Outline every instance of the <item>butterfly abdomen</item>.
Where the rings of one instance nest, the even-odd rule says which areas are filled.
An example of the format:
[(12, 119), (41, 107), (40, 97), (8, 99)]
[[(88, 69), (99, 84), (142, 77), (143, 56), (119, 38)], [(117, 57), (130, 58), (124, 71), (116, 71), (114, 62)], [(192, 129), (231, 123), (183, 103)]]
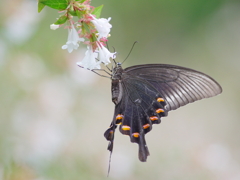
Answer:
[(120, 82), (120, 80), (112, 80), (112, 101), (115, 105), (117, 104), (121, 101), (123, 93), (122, 86)]

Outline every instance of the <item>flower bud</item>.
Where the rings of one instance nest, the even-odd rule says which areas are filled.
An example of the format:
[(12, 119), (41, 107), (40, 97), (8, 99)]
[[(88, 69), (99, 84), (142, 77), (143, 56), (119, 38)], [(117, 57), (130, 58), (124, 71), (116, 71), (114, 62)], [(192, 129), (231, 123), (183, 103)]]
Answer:
[(53, 24), (51, 24), (50, 27), (51, 30), (55, 30), (59, 28), (59, 25)]

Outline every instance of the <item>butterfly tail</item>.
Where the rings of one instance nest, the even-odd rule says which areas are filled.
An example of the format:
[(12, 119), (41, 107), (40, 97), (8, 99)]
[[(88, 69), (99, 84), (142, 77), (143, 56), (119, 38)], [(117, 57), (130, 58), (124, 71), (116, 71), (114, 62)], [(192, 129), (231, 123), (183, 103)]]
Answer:
[(139, 143), (139, 152), (138, 157), (139, 155), (139, 160), (143, 162), (146, 162), (147, 158), (147, 156), (151, 155), (150, 154), (147, 146), (146, 143), (144, 134), (143, 133), (140, 137), (139, 141), (138, 145)]

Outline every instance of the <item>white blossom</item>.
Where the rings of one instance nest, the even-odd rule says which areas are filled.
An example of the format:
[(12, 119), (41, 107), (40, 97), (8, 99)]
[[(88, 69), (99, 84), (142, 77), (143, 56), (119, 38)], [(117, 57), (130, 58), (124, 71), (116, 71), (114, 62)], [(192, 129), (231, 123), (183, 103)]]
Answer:
[(51, 30), (55, 30), (59, 28), (59, 25), (53, 24), (51, 24), (50, 27)]
[(95, 51), (94, 53), (91, 47), (92, 46), (88, 46), (88, 50), (86, 51), (85, 56), (81, 62), (77, 62), (77, 65), (82, 66), (84, 68), (92, 70), (93, 69), (99, 69), (101, 68), (100, 65), (101, 62), (96, 60), (96, 59), (98, 55)]
[(77, 49), (79, 46), (78, 42), (81, 41), (82, 41), (83, 43), (84, 39), (79, 37), (78, 33), (72, 23), (71, 28), (72, 29), (68, 29), (68, 39), (65, 45), (62, 46), (62, 49), (67, 49), (70, 54), (73, 50), (73, 49)]
[(104, 19), (106, 18), (102, 18), (98, 19), (93, 16), (92, 15), (93, 20), (90, 21), (95, 25), (95, 26), (99, 34), (98, 40), (99, 39), (103, 38), (101, 37), (107, 38), (108, 35), (112, 26), (109, 22), (111, 19), (112, 18)]
[(99, 53), (98, 51), (99, 55), (99, 60), (105, 64), (106, 65), (109, 63), (111, 63), (110, 58), (114, 59), (115, 58), (115, 54), (117, 53), (112, 53), (105, 47), (101, 45), (98, 45)]

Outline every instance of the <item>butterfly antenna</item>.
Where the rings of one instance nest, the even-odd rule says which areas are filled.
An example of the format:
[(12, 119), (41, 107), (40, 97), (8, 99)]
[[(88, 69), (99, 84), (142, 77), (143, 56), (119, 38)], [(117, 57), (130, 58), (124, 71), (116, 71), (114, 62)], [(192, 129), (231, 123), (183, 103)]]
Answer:
[(131, 53), (134, 47), (137, 42), (138, 41), (135, 41), (132, 46), (131, 50), (130, 51), (125, 59), (121, 64), (123, 64), (127, 59)]

